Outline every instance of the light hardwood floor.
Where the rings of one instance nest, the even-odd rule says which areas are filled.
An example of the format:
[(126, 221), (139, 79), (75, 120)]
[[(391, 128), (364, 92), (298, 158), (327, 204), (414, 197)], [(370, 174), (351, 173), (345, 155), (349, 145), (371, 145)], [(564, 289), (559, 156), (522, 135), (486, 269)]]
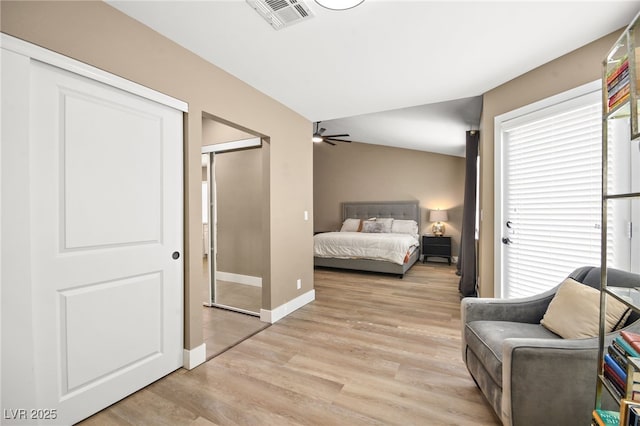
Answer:
[(403, 279), (384, 275), (321, 270), (315, 272), (316, 300), (262, 331), (191, 371), (180, 369), (85, 421), (83, 425), (299, 425), (500, 425), (497, 419), (468, 374), (461, 359), (458, 279), (452, 267), (445, 264), (415, 264)]
[(262, 322), (259, 317), (214, 307), (203, 307), (203, 338), (206, 345), (206, 359), (210, 359), (218, 355), (238, 343), (269, 326), (270, 324)]
[(254, 286), (225, 281), (221, 280), (217, 280), (216, 285), (217, 294), (216, 295), (216, 303), (227, 306), (232, 307), (259, 314), (260, 313), (262, 297), (262, 291), (261, 287)]

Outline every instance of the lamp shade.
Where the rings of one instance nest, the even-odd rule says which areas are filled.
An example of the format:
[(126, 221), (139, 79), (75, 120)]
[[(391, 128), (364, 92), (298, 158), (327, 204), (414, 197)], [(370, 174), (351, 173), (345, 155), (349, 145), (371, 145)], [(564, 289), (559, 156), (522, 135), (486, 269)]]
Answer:
[(448, 221), (448, 215), (446, 210), (432, 210), (430, 211), (429, 220), (431, 222), (444, 222)]

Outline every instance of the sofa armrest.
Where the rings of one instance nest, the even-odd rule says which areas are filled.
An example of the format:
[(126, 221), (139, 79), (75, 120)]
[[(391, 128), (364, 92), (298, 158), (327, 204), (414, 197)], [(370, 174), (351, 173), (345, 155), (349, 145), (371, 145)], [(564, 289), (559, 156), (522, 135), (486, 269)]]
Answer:
[(502, 321), (508, 321), (530, 323), (539, 323), (543, 316), (558, 287), (557, 286), (541, 294), (529, 297), (514, 299), (482, 298), (476, 298), (468, 297), (463, 299), (461, 303), (461, 317), (463, 326), (470, 322), (479, 320)]
[(557, 286), (541, 294), (529, 297), (514, 299), (482, 298), (467, 297), (461, 300), (461, 342), (462, 358), (466, 363), (466, 352), (465, 329), (466, 325), (473, 321), (485, 320), (494, 321), (507, 321), (529, 323), (539, 323), (543, 316), (558, 287)]
[(532, 339), (514, 338), (505, 340), (503, 347), (503, 365), (502, 420), (504, 425), (547, 424), (549, 419), (568, 425), (589, 424), (595, 396), (597, 370), (598, 338), (578, 339)]

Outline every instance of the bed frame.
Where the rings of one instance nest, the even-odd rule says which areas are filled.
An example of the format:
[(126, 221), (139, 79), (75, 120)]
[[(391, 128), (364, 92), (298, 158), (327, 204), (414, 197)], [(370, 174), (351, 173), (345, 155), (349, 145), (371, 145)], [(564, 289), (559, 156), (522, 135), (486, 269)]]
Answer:
[[(342, 203), (342, 221), (348, 218), (367, 219), (372, 217), (389, 218), (409, 220), (415, 220), (418, 224), (418, 230), (420, 230), (420, 210), (418, 201), (401, 201), (399, 202), (348, 202)], [(314, 257), (314, 266), (356, 270), (396, 274), (402, 278), (405, 274), (419, 258), (421, 250), (419, 246), (411, 255), (408, 262), (401, 265), (386, 261), (363, 259), (347, 259)]]

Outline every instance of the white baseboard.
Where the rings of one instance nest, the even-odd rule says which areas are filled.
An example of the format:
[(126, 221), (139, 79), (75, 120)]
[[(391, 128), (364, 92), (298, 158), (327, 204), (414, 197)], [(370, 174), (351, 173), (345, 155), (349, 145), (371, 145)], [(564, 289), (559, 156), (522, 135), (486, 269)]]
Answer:
[(292, 312), (315, 300), (315, 291), (313, 289), (284, 304), (279, 306), (272, 310), (261, 309), (260, 316), (261, 321), (270, 323), (274, 323), (283, 318)]
[(260, 277), (250, 276), (238, 274), (219, 271), (216, 271), (216, 279), (242, 284), (258, 287), (262, 287), (262, 278)]
[(183, 350), (183, 368), (190, 370), (205, 362), (206, 360), (206, 344), (202, 343), (201, 345), (195, 348), (190, 350), (186, 349)]

